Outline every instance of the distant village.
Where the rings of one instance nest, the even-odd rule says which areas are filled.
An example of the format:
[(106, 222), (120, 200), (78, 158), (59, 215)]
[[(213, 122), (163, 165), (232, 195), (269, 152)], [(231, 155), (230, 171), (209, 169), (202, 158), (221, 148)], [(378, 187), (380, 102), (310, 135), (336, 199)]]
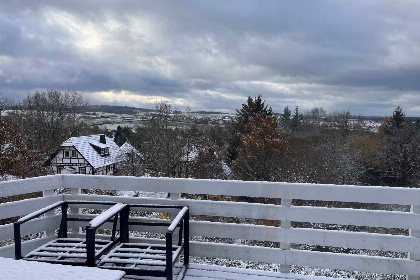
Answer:
[[(144, 127), (157, 113), (151, 109), (138, 108), (122, 106), (113, 106), (98, 105), (94, 106), (90, 106), (90, 110), (84, 113), (84, 117), (88, 123), (110, 131), (116, 130), (118, 126), (125, 127), (129, 127), (134, 130), (138, 127)], [(224, 126), (232, 123), (235, 117), (235, 113), (211, 112), (201, 111), (188, 113), (180, 111), (174, 111), (169, 114), (168, 121), (172, 124), (171, 126), (180, 128), (192, 125), (217, 125)], [(349, 120), (350, 129), (360, 126), (369, 131), (376, 132), (383, 121), (383, 117), (352, 116)], [(327, 115), (321, 119), (320, 125), (324, 127), (334, 129), (334, 124)]]
[[(111, 130), (116, 130), (118, 126), (127, 126), (134, 129), (137, 126), (145, 126), (149, 120), (153, 118), (155, 113), (153, 112), (139, 112), (131, 114), (121, 113), (113, 113), (88, 111), (90, 112), (83, 113), (85, 118), (90, 124), (99, 126), (101, 128)], [(192, 124), (199, 125), (225, 125), (231, 123), (234, 117), (234, 114), (214, 113), (190, 113), (189, 115), (180, 112), (178, 113), (173, 113), (169, 114), (169, 121), (174, 126), (187, 126)]]

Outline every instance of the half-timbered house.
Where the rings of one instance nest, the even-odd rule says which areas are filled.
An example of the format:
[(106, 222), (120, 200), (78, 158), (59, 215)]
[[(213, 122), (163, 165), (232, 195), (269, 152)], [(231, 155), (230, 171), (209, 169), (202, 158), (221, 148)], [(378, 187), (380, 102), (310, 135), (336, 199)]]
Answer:
[(119, 148), (112, 138), (107, 137), (104, 135), (91, 135), (89, 136), (72, 137), (62, 143), (61, 147), (56, 151), (44, 165), (44, 166), (48, 168), (50, 174), (75, 174), (108, 175), (112, 175), (117, 167), (116, 165), (121, 159), (118, 158)]

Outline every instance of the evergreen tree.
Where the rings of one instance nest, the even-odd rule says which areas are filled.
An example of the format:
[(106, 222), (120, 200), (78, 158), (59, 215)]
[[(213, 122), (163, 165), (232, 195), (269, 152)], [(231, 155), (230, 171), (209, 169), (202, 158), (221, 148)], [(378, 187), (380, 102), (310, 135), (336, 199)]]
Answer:
[(250, 119), (254, 117), (260, 113), (266, 116), (272, 116), (272, 108), (265, 105), (265, 101), (262, 100), (261, 95), (259, 95), (253, 99), (249, 96), (246, 104), (242, 104), (242, 108), (237, 110), (236, 116), (230, 128), (230, 136), (228, 140), (227, 157), (227, 162), (229, 165), (238, 158), (238, 148), (242, 143), (241, 139), (241, 135), (249, 132), (250, 128)]
[(122, 133), (122, 129), (121, 126), (118, 126), (114, 137), (114, 142), (119, 146), (121, 146), (124, 142), (125, 144), (125, 140), (126, 140)]
[(298, 105), (297, 107), (296, 105), (295, 110), (293, 117), (291, 121), (291, 129), (295, 131), (298, 130), (300, 126), (303, 119), (303, 115), (299, 113)]
[(114, 142), (119, 146), (123, 145), (126, 141), (131, 139), (132, 135), (132, 131), (130, 127), (126, 126), (122, 128), (121, 126), (118, 126), (114, 137)]
[(399, 128), (403, 126), (405, 119), (405, 115), (400, 106), (396, 106), (398, 107), (394, 110), (392, 120), (395, 127)]
[(283, 112), (280, 116), (280, 122), (283, 127), (285, 127), (289, 128), (291, 124), (291, 112), (287, 105), (283, 111)]

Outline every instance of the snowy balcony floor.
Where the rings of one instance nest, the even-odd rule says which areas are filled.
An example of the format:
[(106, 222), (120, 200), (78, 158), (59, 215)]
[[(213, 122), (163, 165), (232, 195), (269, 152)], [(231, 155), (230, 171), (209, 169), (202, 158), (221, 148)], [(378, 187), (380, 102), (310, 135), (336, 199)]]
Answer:
[[(277, 272), (272, 272), (257, 270), (236, 268), (232, 268), (217, 266), (194, 264), (190, 264), (188, 269), (185, 275), (184, 280), (333, 280), (331, 279), (338, 280), (341, 278), (331, 278), (315, 276), (308, 276), (289, 274), (284, 274)], [(155, 280), (160, 280), (165, 278), (153, 278), (143, 277), (127, 276), (122, 279), (125, 280), (144, 280), (148, 279)], [(180, 269), (175, 268), (176, 275), (178, 274)], [(175, 276), (174, 279), (178, 279)]]

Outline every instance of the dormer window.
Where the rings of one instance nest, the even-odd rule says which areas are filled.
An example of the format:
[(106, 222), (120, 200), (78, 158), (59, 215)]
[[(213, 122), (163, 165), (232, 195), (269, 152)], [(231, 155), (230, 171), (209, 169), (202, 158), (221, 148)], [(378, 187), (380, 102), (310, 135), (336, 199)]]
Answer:
[(110, 155), (109, 149), (109, 145), (107, 145), (102, 143), (96, 142), (90, 142), (90, 144), (96, 151), (101, 157), (108, 156)]
[(68, 151), (64, 151), (64, 158), (70, 158), (70, 151), (66, 150)]
[(109, 148), (107, 147), (105, 148), (101, 148), (101, 156), (109, 156)]

